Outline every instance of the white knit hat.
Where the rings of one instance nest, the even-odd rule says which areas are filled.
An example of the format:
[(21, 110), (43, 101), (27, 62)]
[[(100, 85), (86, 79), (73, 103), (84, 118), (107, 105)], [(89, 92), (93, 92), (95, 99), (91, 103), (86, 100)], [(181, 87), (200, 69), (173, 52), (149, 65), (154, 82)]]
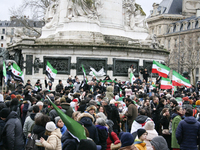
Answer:
[(150, 120), (148, 121), (147, 121), (144, 127), (146, 130), (154, 130), (155, 126), (154, 122)]
[(40, 101), (35, 104), (38, 106), (43, 106), (43, 102)]
[(47, 123), (46, 126), (46, 130), (51, 132), (55, 130), (56, 129), (56, 125), (54, 124), (55, 123), (51, 121)]

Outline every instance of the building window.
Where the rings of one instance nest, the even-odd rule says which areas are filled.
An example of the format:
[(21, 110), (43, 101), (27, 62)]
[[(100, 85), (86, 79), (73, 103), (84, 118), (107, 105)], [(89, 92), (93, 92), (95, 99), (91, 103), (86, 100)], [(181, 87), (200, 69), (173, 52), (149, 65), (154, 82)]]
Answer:
[(2, 34), (5, 34), (5, 29), (2, 29)]
[(154, 34), (154, 27), (152, 30), (152, 34)]
[(1, 40), (5, 39), (4, 38), (4, 36), (1, 36)]
[(11, 31), (11, 35), (14, 35), (14, 30), (16, 29), (12, 28)]
[(1, 43), (1, 47), (3, 47), (3, 43)]
[(196, 68), (196, 75), (199, 75), (199, 68)]
[(177, 47), (178, 46), (177, 39), (175, 39), (175, 47)]
[(13, 37), (10, 38), (10, 43), (12, 43), (13, 39)]
[(159, 34), (161, 34), (161, 26), (159, 26)]
[(184, 45), (184, 38), (182, 38), (181, 43), (180, 43), (183, 48)]
[(168, 41), (168, 49), (170, 49), (170, 48), (171, 43), (169, 39)]
[(196, 82), (198, 82), (199, 78), (197, 76), (196, 78)]

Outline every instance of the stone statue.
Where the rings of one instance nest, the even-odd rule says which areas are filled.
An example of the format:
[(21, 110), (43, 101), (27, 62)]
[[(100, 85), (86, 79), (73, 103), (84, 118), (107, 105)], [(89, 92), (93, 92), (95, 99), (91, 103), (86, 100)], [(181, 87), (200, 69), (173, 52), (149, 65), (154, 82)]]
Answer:
[(46, 24), (45, 27), (49, 29), (56, 26), (58, 22), (58, 17), (59, 19), (58, 14), (58, 10), (57, 12), (58, 6), (58, 2), (55, 0), (56, 1), (52, 2), (52, 4), (47, 8), (45, 16), (45, 20)]
[(159, 47), (158, 41), (157, 40), (157, 36), (154, 34), (152, 34), (151, 37), (152, 43), (151, 44), (151, 48), (156, 49), (160, 48)]
[(125, 0), (123, 1), (124, 15), (124, 24), (126, 29), (132, 30), (137, 29), (137, 30), (141, 28), (145, 28), (146, 26), (146, 24), (145, 19), (146, 15), (143, 11), (140, 5), (139, 5), (135, 3), (135, 0)]
[(76, 18), (82, 16), (82, 17), (86, 17), (90, 19), (94, 19), (94, 20), (98, 19), (97, 5), (99, 4), (99, 0), (69, 0), (67, 10), (67, 18), (71, 20), (72, 18)]
[(140, 10), (139, 9), (135, 11), (135, 26), (139, 28), (145, 28), (146, 26), (146, 25), (145, 22), (146, 24), (145, 20), (145, 16), (142, 16)]
[(123, 1), (124, 15), (124, 24), (127, 29), (127, 27), (133, 29), (135, 22), (134, 16), (135, 8), (135, 0), (125, 0)]

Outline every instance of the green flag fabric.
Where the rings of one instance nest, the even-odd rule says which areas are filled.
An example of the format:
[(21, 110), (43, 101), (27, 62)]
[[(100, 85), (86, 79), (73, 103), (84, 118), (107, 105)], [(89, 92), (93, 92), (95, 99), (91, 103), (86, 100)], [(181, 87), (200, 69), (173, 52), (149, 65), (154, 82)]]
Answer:
[(54, 80), (57, 74), (57, 70), (53, 68), (51, 64), (47, 61), (46, 70), (46, 74), (50, 81), (51, 80), (53, 83), (54, 81)]
[(47, 97), (49, 101), (56, 111), (64, 123), (71, 134), (72, 134), (80, 140), (83, 139), (87, 139), (86, 136), (84, 127), (82, 126), (77, 122), (68, 116), (60, 109), (52, 102), (48, 96)]
[(3, 71), (4, 81), (7, 82), (7, 80), (6, 67), (4, 60), (3, 63)]
[(24, 75), (20, 68), (17, 64), (13, 63), (13, 65), (11, 67), (12, 73), (12, 77), (15, 81), (24, 82)]
[(82, 64), (82, 69), (84, 76), (84, 81), (87, 85), (88, 80), (87, 82), (87, 77), (86, 72)]

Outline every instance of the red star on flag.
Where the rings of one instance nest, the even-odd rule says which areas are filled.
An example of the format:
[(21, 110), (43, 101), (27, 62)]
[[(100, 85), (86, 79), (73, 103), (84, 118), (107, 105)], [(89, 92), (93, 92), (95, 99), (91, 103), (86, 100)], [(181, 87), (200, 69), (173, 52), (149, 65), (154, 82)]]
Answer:
[(20, 73), (16, 74), (19, 75), (19, 74)]
[(15, 71), (14, 72), (15, 74)]

